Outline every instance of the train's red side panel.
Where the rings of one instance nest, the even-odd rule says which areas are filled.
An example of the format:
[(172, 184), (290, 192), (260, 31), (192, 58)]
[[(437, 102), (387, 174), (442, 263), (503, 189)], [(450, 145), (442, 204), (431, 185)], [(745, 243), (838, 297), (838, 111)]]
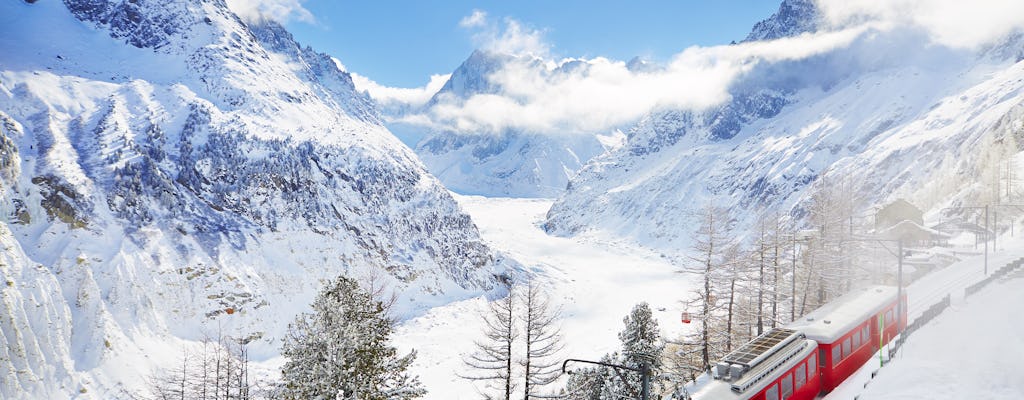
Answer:
[(821, 360), (822, 394), (832, 390), (869, 360), (877, 349), (872, 338), (870, 323), (865, 322), (833, 343), (819, 343), (819, 358)]
[(834, 341), (826, 343), (819, 340), (819, 358), (821, 362), (821, 394), (827, 393), (833, 390), (865, 364), (870, 361), (879, 349), (893, 339), (896, 334), (904, 329), (906, 325), (906, 296), (904, 296), (903, 314), (900, 319), (898, 329), (895, 317), (897, 303), (893, 301), (885, 306), (882, 310), (861, 322), (852, 329), (844, 333)]
[[(799, 364), (777, 376), (777, 378), (761, 391), (749, 399), (755, 400), (812, 400), (819, 394), (821, 386), (821, 381), (817, 365), (817, 357), (813, 352)], [(788, 379), (793, 386), (793, 391), (789, 397), (783, 397), (784, 392), (783, 390)], [(798, 378), (802, 374), (804, 379)], [(769, 397), (774, 393), (775, 397)]]
[[(897, 288), (884, 286), (874, 286), (853, 291), (826, 304), (802, 318), (789, 324), (782, 330), (804, 338), (810, 345), (800, 352), (801, 361), (796, 363), (791, 359), (785, 362), (786, 370), (770, 372), (755, 386), (744, 392), (744, 388), (730, 390), (730, 383), (717, 378), (695, 393), (693, 398), (703, 400), (809, 400), (833, 390), (866, 363), (877, 362), (872, 359), (881, 348), (907, 327), (906, 295), (902, 295), (902, 315), (897, 315)], [(726, 368), (732, 361), (726, 360)]]

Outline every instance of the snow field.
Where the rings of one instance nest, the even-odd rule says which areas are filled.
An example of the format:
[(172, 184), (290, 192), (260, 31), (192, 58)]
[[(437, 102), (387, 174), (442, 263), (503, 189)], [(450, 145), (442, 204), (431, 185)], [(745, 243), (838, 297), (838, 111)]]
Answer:
[(1024, 274), (1019, 271), (1002, 280), (998, 280), (959, 304), (955, 305), (910, 337), (891, 363), (879, 371), (878, 375), (858, 397), (862, 400), (898, 399), (985, 399), (992, 400), (1024, 398), (1024, 383), (1020, 371), (1021, 358), (1024, 354), (1024, 320), (1015, 315), (1015, 306), (1024, 304)]
[[(548, 236), (540, 226), (552, 200), (489, 198), (470, 196), (455, 196), (465, 210), (471, 215), (489, 245), (522, 263), (529, 272), (549, 288), (553, 303), (560, 305), (563, 311), (562, 331), (566, 347), (560, 358), (598, 359), (604, 354), (619, 349), (618, 333), (623, 327), (623, 319), (636, 303), (645, 301), (650, 304), (663, 334), (674, 339), (687, 328), (679, 320), (682, 307), (680, 302), (692, 289), (689, 276), (676, 272), (680, 269), (653, 251), (597, 234), (571, 238)], [(457, 376), (468, 372), (462, 361), (463, 356), (474, 351), (473, 341), (482, 338), (482, 325), (479, 312), (486, 308), (486, 300), (481, 297), (434, 308), (423, 316), (403, 323), (396, 332), (395, 341), (401, 350), (416, 348), (420, 354), (410, 371), (420, 376), (429, 391), (425, 399), (477, 399), (479, 395), (474, 383)]]

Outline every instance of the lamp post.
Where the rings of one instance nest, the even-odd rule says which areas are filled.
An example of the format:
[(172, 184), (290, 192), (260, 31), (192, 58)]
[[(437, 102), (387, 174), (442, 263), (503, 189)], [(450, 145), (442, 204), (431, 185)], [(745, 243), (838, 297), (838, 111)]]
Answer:
[(578, 359), (566, 359), (562, 365), (562, 373), (567, 373), (566, 368), (569, 362), (573, 362), (586, 363), (604, 366), (612, 368), (621, 377), (619, 370), (621, 369), (634, 372), (641, 374), (641, 383), (640, 400), (648, 400), (650, 395), (650, 378), (651, 373), (649, 365), (647, 362), (643, 362), (639, 367), (632, 367), (621, 365), (602, 362), (593, 361)]

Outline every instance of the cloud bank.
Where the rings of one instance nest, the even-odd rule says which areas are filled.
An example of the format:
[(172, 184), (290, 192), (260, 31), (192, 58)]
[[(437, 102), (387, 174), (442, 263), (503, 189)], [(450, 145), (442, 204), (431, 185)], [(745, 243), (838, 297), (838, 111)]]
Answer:
[(958, 48), (973, 48), (989, 44), (1024, 28), (1024, 1), (1016, 0), (887, 0), (883, 1), (871, 0), (820, 0), (816, 3), (831, 26), (838, 27), (875, 22), (893, 26), (913, 26), (925, 30), (935, 44)]
[[(426, 129), (481, 133), (500, 132), (507, 129), (519, 129), (542, 133), (603, 133), (632, 122), (655, 110), (664, 109), (698, 110), (722, 104), (730, 99), (730, 87), (760, 65), (803, 60), (853, 46), (858, 40), (888, 35), (892, 39), (910, 32), (917, 39), (892, 42), (890, 46), (909, 46), (908, 52), (935, 45), (953, 49), (979, 49), (1024, 28), (1024, 0), (978, 0), (970, 3), (957, 0), (818, 0), (817, 4), (824, 18), (821, 31), (770, 41), (707, 47), (689, 47), (656, 68), (632, 69), (624, 62), (604, 58), (584, 59), (559, 59), (551, 54), (552, 46), (545, 40), (544, 32), (509, 18), (495, 19), (482, 10), (475, 10), (460, 21), (459, 25), (470, 32), (474, 44), (487, 52), (517, 56), (486, 77), (497, 92), (477, 93), (465, 98), (452, 98), (415, 113), (398, 116), (402, 123), (421, 125)], [(434, 75), (428, 85), (413, 90), (380, 87), (368, 79), (359, 84), (376, 97), (419, 105), (425, 104), (433, 89), (442, 86), (444, 76)], [(887, 49), (898, 57), (901, 52)], [(871, 53), (873, 48), (859, 50)], [(890, 42), (876, 40), (873, 44)]]
[(350, 73), (357, 90), (368, 92), (372, 98), (386, 106), (399, 105), (403, 104), (412, 107), (419, 107), (427, 103), (435, 93), (439, 91), (449, 79), (450, 74), (441, 75), (437, 74), (431, 76), (427, 84), (424, 86), (416, 88), (400, 88), (384, 86), (368, 78), (356, 73)]

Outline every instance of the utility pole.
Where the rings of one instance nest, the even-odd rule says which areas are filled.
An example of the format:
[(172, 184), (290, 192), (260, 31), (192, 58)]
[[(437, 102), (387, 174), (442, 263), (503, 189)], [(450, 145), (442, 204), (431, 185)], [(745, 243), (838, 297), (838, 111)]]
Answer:
[(901, 331), (901, 327), (903, 312), (903, 261), (904, 257), (903, 240), (901, 237), (898, 241), (898, 259), (897, 286), (897, 316), (896, 314), (897, 332)]
[(988, 261), (989, 245), (988, 247), (990, 231), (989, 226), (989, 207), (990, 206), (986, 205), (983, 207), (984, 211), (985, 224), (984, 227), (984, 239), (985, 243), (984, 254), (984, 275), (987, 276), (988, 265)]
[(642, 378), (641, 389), (641, 400), (648, 400), (650, 396), (650, 368), (648, 363), (644, 362), (641, 366), (641, 374)]
[(791, 321), (795, 321), (796, 293), (796, 284), (797, 286), (796, 277), (796, 265), (798, 244), (794, 235), (793, 242), (792, 265), (792, 274), (791, 278), (792, 282), (791, 295)]

